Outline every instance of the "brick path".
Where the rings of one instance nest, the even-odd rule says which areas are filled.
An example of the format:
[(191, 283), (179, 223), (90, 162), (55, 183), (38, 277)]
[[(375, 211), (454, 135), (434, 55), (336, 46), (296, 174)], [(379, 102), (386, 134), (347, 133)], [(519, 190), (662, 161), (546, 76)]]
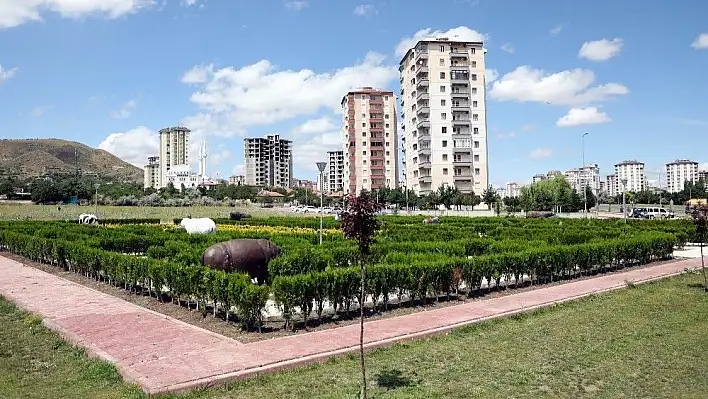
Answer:
[[(89, 354), (113, 362), (127, 381), (138, 384), (148, 393), (180, 392), (198, 387), (209, 387), (228, 381), (320, 361), (332, 356), (358, 350), (358, 324), (246, 344), (177, 320), (114, 297), (0, 256), (0, 294), (25, 309), (41, 315), (46, 325), (77, 346), (85, 347)], [(700, 266), (700, 259), (689, 259), (525, 292), (390, 318), (366, 322), (365, 344), (368, 349), (389, 345), (398, 341), (424, 337), (483, 320), (517, 313), (597, 293), (625, 287), (627, 280), (639, 283), (679, 274), (686, 269)]]

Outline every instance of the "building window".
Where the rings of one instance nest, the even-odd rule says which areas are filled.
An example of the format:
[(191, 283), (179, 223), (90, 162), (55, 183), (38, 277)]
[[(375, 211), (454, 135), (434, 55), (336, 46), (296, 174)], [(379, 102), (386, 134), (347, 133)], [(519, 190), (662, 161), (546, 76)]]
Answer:
[(441, 118), (442, 120), (446, 120), (446, 113), (441, 113)]
[(367, 136), (367, 132), (362, 132), (362, 137), (366, 137)]
[(384, 96), (384, 100), (387, 101), (388, 101), (388, 96)]
[(389, 119), (389, 114), (385, 114), (384, 117), (385, 119)]
[(480, 175), (480, 170), (479, 168), (475, 168), (474, 171), (475, 175)]
[(475, 127), (473, 129), (473, 133), (475, 134), (479, 134), (479, 128)]
[(364, 123), (366, 122), (362, 123), (362, 127), (366, 127), (366, 123)]
[(472, 68), (476, 68), (476, 61), (471, 61), (471, 66)]
[(445, 60), (444, 58), (440, 58), (439, 60), (439, 64), (440, 66), (444, 66), (445, 64)]
[(448, 159), (448, 155), (446, 154), (442, 154), (442, 159), (443, 161), (447, 161)]
[(445, 79), (445, 72), (440, 72), (440, 79)]
[(447, 142), (448, 141), (444, 140), (442, 142), (442, 147), (445, 147), (443, 148), (447, 147)]
[(447, 133), (447, 127), (442, 127), (441, 129), (441, 133)]
[(387, 122), (385, 125), (385, 128), (389, 128), (390, 126)]
[(478, 101), (474, 101), (472, 102), (473, 108), (477, 108), (478, 106)]
[(477, 74), (472, 74), (471, 76), (471, 80), (474, 81), (478, 80), (477, 79)]
[(440, 87), (440, 91), (441, 93), (446, 92), (446, 86), (442, 85)]
[(446, 101), (445, 99), (441, 99), (441, 106), (446, 106)]
[(473, 121), (478, 121), (478, 114), (473, 114)]
[(447, 168), (443, 168), (443, 175), (448, 175), (448, 170)]
[(479, 155), (475, 154), (473, 158), (474, 162), (479, 162)]
[(479, 148), (479, 141), (474, 141), (474, 148)]
[(471, 94), (476, 95), (477, 93), (477, 88), (475, 87), (471, 89)]
[(440, 48), (440, 52), (445, 52), (445, 46), (441, 45)]
[(470, 48), (471, 54), (475, 54), (475, 50), (477, 50), (475, 48), (471, 48), (471, 50)]

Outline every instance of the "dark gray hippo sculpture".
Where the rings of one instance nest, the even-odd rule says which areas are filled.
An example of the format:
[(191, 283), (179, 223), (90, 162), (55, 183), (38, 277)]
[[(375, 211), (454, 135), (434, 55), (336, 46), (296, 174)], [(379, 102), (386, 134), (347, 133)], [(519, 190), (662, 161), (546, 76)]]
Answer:
[(281, 248), (268, 239), (234, 239), (227, 241), (218, 243), (211, 246), (205, 250), (202, 256), (202, 264), (211, 268), (228, 272), (247, 273), (251, 279), (256, 278), (259, 284), (264, 284), (268, 278), (268, 262), (281, 254)]

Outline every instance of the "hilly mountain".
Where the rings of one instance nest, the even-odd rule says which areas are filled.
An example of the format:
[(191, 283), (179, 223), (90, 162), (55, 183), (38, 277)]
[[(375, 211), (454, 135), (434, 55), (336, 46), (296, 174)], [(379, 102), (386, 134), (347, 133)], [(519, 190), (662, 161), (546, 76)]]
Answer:
[(18, 175), (23, 178), (38, 176), (51, 172), (60, 173), (74, 172), (77, 167), (85, 174), (93, 174), (103, 177), (126, 181), (143, 182), (143, 170), (122, 160), (110, 153), (104, 150), (92, 148), (81, 143), (59, 139), (0, 139), (0, 172)]

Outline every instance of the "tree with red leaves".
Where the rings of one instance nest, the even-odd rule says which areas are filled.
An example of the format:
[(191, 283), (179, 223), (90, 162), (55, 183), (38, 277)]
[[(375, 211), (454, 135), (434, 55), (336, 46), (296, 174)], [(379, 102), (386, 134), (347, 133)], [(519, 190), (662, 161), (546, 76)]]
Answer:
[(375, 233), (381, 228), (380, 221), (376, 219), (376, 214), (380, 207), (378, 203), (367, 196), (363, 195), (358, 197), (351, 197), (348, 202), (346, 209), (341, 215), (340, 225), (345, 237), (346, 238), (356, 240), (358, 244), (359, 254), (358, 259), (361, 270), (361, 288), (359, 300), (360, 310), (360, 355), (361, 377), (361, 398), (367, 399), (367, 394), (366, 371), (364, 357), (364, 310), (365, 294), (366, 266), (370, 253), (370, 248), (374, 240)]
[(706, 275), (705, 262), (703, 256), (703, 248), (708, 230), (708, 205), (702, 204), (694, 207), (690, 210), (690, 214), (696, 229), (696, 237), (699, 241), (701, 258), (702, 271), (704, 279), (704, 291), (708, 293), (708, 276)]

